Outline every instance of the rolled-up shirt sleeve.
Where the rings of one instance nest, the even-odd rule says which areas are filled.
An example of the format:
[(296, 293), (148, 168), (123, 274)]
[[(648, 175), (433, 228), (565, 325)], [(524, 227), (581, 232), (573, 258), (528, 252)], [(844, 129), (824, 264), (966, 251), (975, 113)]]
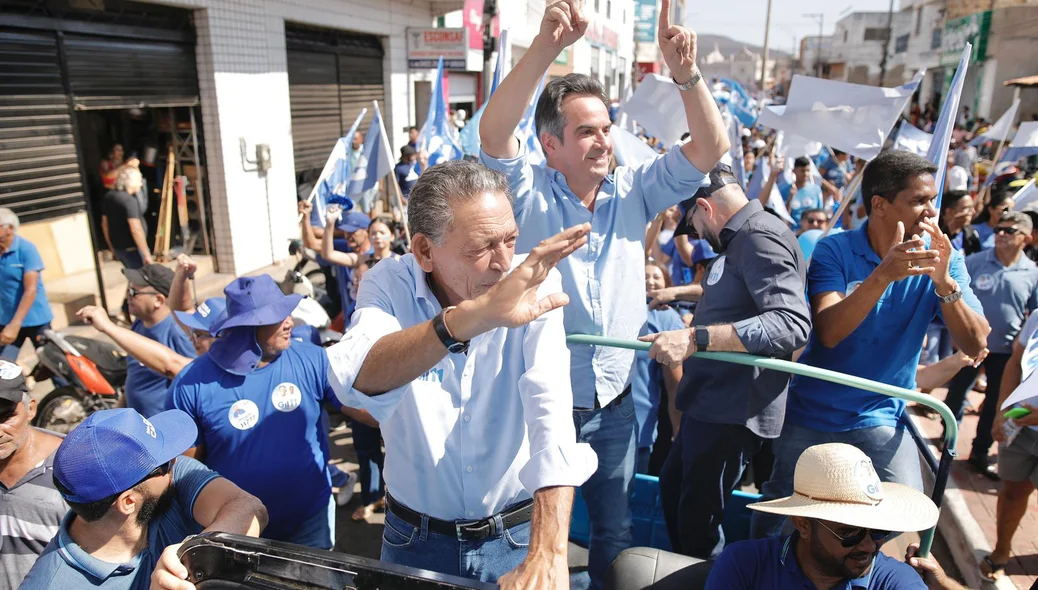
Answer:
[[(526, 369), (518, 383), (528, 435), (530, 458), (520, 471), (519, 480), (531, 494), (542, 488), (557, 486), (580, 486), (594, 473), (598, 466), (597, 456), (587, 443), (576, 443), (576, 434), (572, 416), (573, 401), (570, 381), (569, 354), (565, 341), (562, 308), (548, 313), (526, 326), (523, 342), (523, 352)], [(561, 275), (553, 269), (539, 291), (539, 298), (551, 292), (561, 292)]]
[(480, 162), (486, 167), (503, 174), (512, 190), (514, 198), (513, 209), (518, 213), (526, 206), (528, 198), (532, 193), (535, 182), (535, 171), (528, 158), (528, 151), (524, 141), (519, 141), (519, 152), (515, 157), (499, 159), (491, 156), (480, 149)]
[(732, 323), (739, 339), (750, 354), (774, 357), (785, 357), (806, 344), (811, 328), (810, 314), (805, 297), (805, 286), (797, 265), (797, 253), (791, 251), (778, 236), (767, 232), (748, 232), (746, 237), (753, 242), (751, 247), (739, 249), (745, 253), (736, 263), (745, 278), (747, 288), (758, 308), (758, 315)]
[(691, 197), (700, 188), (709, 184), (708, 178), (690, 162), (681, 150), (676, 148), (638, 167), (624, 169), (632, 188), (627, 198), (639, 198), (644, 201), (646, 217), (649, 221), (662, 211)]

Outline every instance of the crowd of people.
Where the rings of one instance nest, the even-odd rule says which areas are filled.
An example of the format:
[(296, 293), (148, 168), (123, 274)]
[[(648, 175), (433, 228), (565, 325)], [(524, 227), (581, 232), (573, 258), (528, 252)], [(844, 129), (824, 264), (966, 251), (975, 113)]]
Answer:
[[(0, 208), (0, 505), (2, 588), (194, 588), (175, 552), (187, 535), (221, 530), (328, 550), (335, 546), (335, 514), (360, 484), (359, 521), (385, 511), (381, 558), (388, 562), (520, 588), (602, 588), (611, 563), (633, 543), (631, 498), (635, 473), (657, 475), (672, 550), (713, 562), (708, 588), (961, 588), (935, 561), (910, 551), (903, 562), (879, 551), (894, 534), (933, 528), (939, 511), (926, 495), (904, 401), (821, 380), (703, 358), (699, 352), (735, 352), (789, 360), (910, 389), (948, 386), (947, 404), (962, 417), (970, 389), (987, 389), (969, 465), (1000, 484), (997, 546), (981, 568), (991, 580), (1003, 574), (1013, 538), (1038, 478), (1038, 412), (1009, 421), (998, 408), (1038, 364), (1036, 211), (1015, 211), (1008, 182), (978, 193), (977, 153), (965, 133), (951, 154), (939, 212), (938, 166), (908, 151), (888, 150), (866, 164), (834, 149), (822, 162), (805, 155), (778, 158), (764, 129), (742, 134), (742, 162), (723, 161), (732, 146), (711, 87), (696, 68), (696, 33), (659, 17), (658, 43), (681, 96), (691, 140), (635, 167), (614, 165), (607, 99), (596, 79), (576, 73), (548, 82), (536, 104), (536, 128), (547, 165), (536, 166), (514, 132), (550, 64), (585, 32), (588, 22), (578, 0), (551, 0), (536, 38), (490, 99), (479, 123), (481, 158), (428, 165), (413, 128), (395, 171), (406, 208), (385, 215), (377, 188), (357, 197), (354, 208), (299, 201), (301, 236), (325, 270), (342, 340), (327, 348), (298, 312), (303, 297), (287, 293), (267, 275), (236, 278), (220, 296), (195, 304), (187, 285), (197, 266), (185, 255), (171, 268), (152, 261), (139, 202), (140, 176), (133, 165), (109, 165), (103, 232), (127, 279), (126, 328), (92, 305), (77, 315), (129, 353), (127, 384), (119, 408), (95, 412), (64, 438), (30, 425), (37, 406), (16, 360), (19, 348), (51, 323), (37, 249), (17, 234), (18, 216)], [(752, 540), (725, 543), (723, 511), (749, 467), (764, 499), (753, 505)], [(574, 492), (580, 488), (591, 522), (587, 571), (569, 572), (567, 549)], [(329, 412), (349, 418), (360, 470), (347, 474), (330, 462)], [(573, 333), (649, 343), (641, 350), (566, 342)], [(843, 193), (857, 181), (861, 197)], [(997, 470), (989, 457), (998, 440)], [(358, 132), (351, 153), (362, 153)]]

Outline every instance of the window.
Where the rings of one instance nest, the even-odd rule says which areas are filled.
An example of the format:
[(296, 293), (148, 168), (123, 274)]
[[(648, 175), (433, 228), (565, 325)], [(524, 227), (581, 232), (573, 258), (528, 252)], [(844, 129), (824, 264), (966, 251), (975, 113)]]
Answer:
[(601, 52), (599, 48), (592, 45), (590, 53), (590, 60), (589, 75), (594, 78), (601, 80), (599, 76), (600, 66), (600, 56)]
[(864, 41), (885, 41), (888, 37), (888, 29), (884, 28), (866, 28), (864, 32)]
[(610, 0), (606, 0), (605, 9), (605, 15), (607, 19), (610, 19), (612, 15), (611, 14), (612, 1)]
[(618, 97), (622, 99), (626, 90), (626, 74), (628, 70), (627, 62), (625, 58), (621, 57), (618, 60), (618, 74), (617, 93)]
[(932, 32), (931, 45), (930, 49), (939, 49), (942, 44), (942, 35), (943, 29), (939, 27), (935, 27)]
[(915, 18), (915, 25), (914, 36), (919, 37), (921, 29), (922, 15), (923, 7), (919, 6), (916, 11)]
[(848, 31), (844, 30), (843, 35), (843, 43), (845, 43), (845, 45), (848, 41)]
[(597, 13), (599, 10), (600, 6), (600, 2), (599, 0), (595, 0), (594, 3), (594, 9)]
[(894, 52), (895, 54), (907, 52), (909, 41), (909, 34), (903, 34), (905, 35), (900, 36), (895, 39), (895, 48)]

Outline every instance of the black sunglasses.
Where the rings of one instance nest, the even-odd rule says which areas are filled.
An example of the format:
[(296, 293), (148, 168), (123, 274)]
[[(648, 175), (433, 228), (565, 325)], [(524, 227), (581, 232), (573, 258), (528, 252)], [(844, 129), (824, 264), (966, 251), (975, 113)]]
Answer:
[(856, 546), (862, 542), (867, 535), (877, 544), (882, 544), (893, 534), (889, 531), (863, 528), (858, 528), (853, 532), (846, 535), (840, 535), (827, 526), (822, 520), (815, 519), (819, 524), (839, 539), (843, 548), (851, 548)]
[(157, 467), (142, 479), (136, 485), (153, 478), (165, 476), (170, 473), (176, 460), (175, 458)]
[(1019, 228), (1015, 227), (997, 227), (993, 230), (996, 235), (1001, 234), (1015, 235), (1020, 232)]
[(139, 295), (159, 295), (158, 291), (143, 291), (130, 287), (128, 290), (128, 295), (130, 298), (134, 298)]

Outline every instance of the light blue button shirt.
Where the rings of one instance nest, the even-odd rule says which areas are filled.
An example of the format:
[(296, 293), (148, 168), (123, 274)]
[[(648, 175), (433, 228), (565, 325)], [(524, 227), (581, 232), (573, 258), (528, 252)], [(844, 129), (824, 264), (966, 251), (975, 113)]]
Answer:
[[(342, 404), (367, 410), (380, 423), (386, 447), (384, 478), (394, 499), (412, 509), (442, 520), (482, 519), (500, 512), (507, 506), (530, 498), (536, 490), (551, 486), (581, 486), (597, 468), (597, 456), (588, 444), (578, 443), (572, 418), (572, 395), (568, 380), (569, 362), (561, 310), (552, 311), (525, 326), (512, 329), (499, 328), (472, 338), (468, 354), (446, 354), (443, 359), (410, 384), (377, 396), (368, 396), (351, 388), (373, 344), (381, 337), (431, 320), (442, 310), (413, 254), (397, 260), (384, 259), (366, 273), (360, 285), (356, 312), (343, 340), (328, 350), (331, 384)], [(553, 270), (538, 291), (538, 298), (561, 291), (561, 276)], [(525, 257), (516, 255), (512, 268)]]
[[(597, 193), (593, 211), (589, 210), (570, 189), (563, 174), (547, 166), (533, 166), (528, 161), (525, 146), (520, 142), (520, 155), (510, 159), (496, 159), (481, 151), (481, 161), (490, 168), (505, 173), (515, 197), (514, 212), (520, 230), (515, 252), (527, 253), (541, 241), (571, 227), (584, 223), (592, 224), (587, 245), (561, 261), (557, 267), (562, 275), (563, 291), (571, 298), (564, 310), (566, 332), (599, 335), (634, 340), (647, 319), (643, 288), (646, 226), (658, 213), (692, 196), (699, 188), (708, 184), (705, 175), (692, 165), (679, 148), (637, 167), (619, 167), (604, 179)], [(595, 395), (603, 408), (620, 393), (630, 381), (636, 351), (616, 348), (571, 345), (571, 378), (575, 407), (594, 408)]]

